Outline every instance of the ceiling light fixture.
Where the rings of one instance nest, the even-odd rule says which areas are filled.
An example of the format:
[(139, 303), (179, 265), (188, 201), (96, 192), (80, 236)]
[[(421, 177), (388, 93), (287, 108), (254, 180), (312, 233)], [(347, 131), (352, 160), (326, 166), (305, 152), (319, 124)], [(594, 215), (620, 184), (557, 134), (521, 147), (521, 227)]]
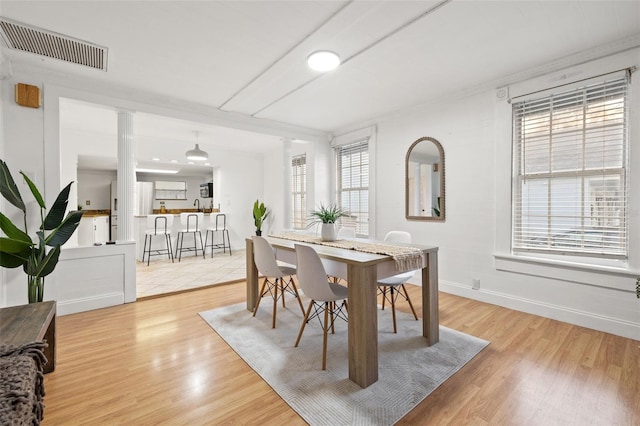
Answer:
[(309, 67), (317, 71), (324, 72), (332, 70), (336, 68), (340, 65), (340, 58), (335, 52), (324, 50), (320, 50), (312, 53), (308, 56), (307, 60)]
[(161, 169), (141, 168), (136, 168), (135, 171), (138, 172), (146, 173), (165, 174), (174, 174), (178, 173), (178, 170)]
[(203, 161), (208, 159), (208, 153), (204, 151), (199, 148), (198, 140), (198, 136), (199, 132), (195, 131), (196, 141), (195, 148), (186, 152), (186, 155), (187, 159), (197, 161)]

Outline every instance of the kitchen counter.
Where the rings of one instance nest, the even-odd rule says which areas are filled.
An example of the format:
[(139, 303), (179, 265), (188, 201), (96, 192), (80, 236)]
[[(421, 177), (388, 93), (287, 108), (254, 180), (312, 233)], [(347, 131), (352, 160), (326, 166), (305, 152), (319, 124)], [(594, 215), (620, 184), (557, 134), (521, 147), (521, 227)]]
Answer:
[(110, 216), (111, 212), (111, 210), (106, 209), (104, 210), (81, 210), (83, 214), (83, 217), (95, 217), (106, 216)]
[[(184, 212), (185, 213), (195, 213), (199, 212), (197, 209), (167, 209), (163, 212), (162, 213), (160, 209), (153, 209), (153, 214), (173, 214), (177, 215)], [(219, 209), (204, 209), (200, 211), (200, 212), (207, 213), (219, 213)]]

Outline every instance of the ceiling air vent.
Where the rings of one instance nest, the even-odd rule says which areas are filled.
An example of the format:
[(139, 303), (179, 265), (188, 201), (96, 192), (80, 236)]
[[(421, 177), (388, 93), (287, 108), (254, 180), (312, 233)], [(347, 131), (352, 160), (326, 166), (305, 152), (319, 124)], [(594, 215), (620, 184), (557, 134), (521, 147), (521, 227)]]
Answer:
[(36, 54), (68, 62), (106, 71), (107, 48), (67, 36), (0, 17), (0, 34), (9, 48)]

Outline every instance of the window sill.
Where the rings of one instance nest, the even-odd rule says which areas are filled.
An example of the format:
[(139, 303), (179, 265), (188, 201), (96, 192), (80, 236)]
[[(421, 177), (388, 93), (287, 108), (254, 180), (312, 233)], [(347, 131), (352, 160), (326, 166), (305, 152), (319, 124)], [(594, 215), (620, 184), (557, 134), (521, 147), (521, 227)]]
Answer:
[(640, 272), (629, 270), (626, 265), (616, 266), (587, 264), (578, 262), (518, 255), (494, 253), (495, 267), (498, 270), (540, 277), (547, 278), (624, 291), (631, 291), (636, 278), (640, 276)]

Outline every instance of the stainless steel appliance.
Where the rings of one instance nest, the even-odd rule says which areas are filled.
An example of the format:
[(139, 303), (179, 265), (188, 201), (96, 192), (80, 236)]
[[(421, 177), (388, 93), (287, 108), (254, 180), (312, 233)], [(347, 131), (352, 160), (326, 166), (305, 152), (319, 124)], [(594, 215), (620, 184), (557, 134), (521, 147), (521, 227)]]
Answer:
[(213, 183), (209, 182), (211, 183), (205, 183), (200, 185), (200, 197), (203, 198), (213, 198)]

